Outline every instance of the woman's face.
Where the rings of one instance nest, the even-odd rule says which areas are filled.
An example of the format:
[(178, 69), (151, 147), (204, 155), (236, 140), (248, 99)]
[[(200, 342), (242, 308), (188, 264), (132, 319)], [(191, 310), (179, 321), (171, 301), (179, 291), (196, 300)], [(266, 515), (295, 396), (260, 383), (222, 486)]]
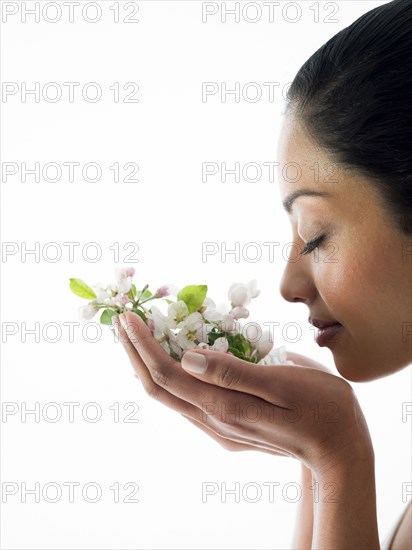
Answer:
[[(282, 277), (280, 292), (287, 301), (306, 303), (311, 319), (339, 323), (343, 326), (325, 345), (331, 349), (337, 370), (346, 379), (358, 382), (376, 379), (399, 370), (412, 362), (412, 239), (402, 234), (390, 220), (372, 183), (331, 162), (326, 153), (312, 143), (302, 128), (290, 115), (285, 115), (278, 147), (280, 193), (282, 202), (293, 192), (304, 189), (328, 193), (329, 196), (303, 196), (296, 198), (288, 215), (292, 226), (294, 247), (290, 248), (288, 261)], [(324, 239), (317, 249), (307, 254), (299, 255), (307, 243), (323, 235)], [(299, 177), (293, 166), (299, 165)], [(295, 163), (286, 170), (288, 163)]]

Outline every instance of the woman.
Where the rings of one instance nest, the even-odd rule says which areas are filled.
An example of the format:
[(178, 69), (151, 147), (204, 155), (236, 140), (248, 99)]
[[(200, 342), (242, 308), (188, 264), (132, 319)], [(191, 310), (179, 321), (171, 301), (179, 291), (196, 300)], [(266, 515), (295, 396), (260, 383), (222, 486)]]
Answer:
[[(395, 0), (370, 11), (329, 40), (301, 67), (290, 87), (278, 150), (280, 195), (292, 225), (294, 241), (301, 252), (298, 261), (292, 249), (279, 290), (284, 298), (293, 303), (303, 302), (309, 309), (309, 321), (319, 329), (318, 344), (330, 347), (340, 378), (305, 356), (287, 353), (295, 365), (264, 366), (251, 364), (224, 353), (199, 349), (185, 353), (180, 364), (171, 359), (152, 337), (148, 326), (134, 313), (125, 313), (113, 321), (135, 370), (148, 394), (180, 413), (229, 450), (254, 450), (292, 457), (302, 462), (303, 495), (293, 548), (354, 549), (380, 549), (376, 512), (374, 452), (368, 428), (350, 381), (370, 381), (396, 372), (411, 364), (412, 291), (412, 2)], [(411, 503), (386, 539), (384, 548), (412, 549)], [(262, 412), (258, 422), (247, 422), (244, 415), (228, 416), (221, 411), (245, 408), (252, 403)], [(300, 179), (292, 183), (283, 177), (290, 162), (300, 165)], [(318, 481), (321, 496), (313, 503), (310, 485)], [(330, 482), (334, 490), (334, 498), (322, 498), (322, 489), (330, 496)], [(318, 403), (318, 417), (314, 418), (313, 404)], [(297, 406), (301, 414), (291, 422)]]

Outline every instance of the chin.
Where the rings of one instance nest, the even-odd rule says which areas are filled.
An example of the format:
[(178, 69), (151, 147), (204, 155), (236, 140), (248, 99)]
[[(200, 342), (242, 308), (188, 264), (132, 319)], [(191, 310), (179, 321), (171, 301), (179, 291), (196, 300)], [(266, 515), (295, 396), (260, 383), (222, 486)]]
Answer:
[(410, 360), (404, 361), (400, 360), (396, 362), (396, 358), (386, 358), (381, 353), (379, 360), (375, 355), (374, 357), (366, 356), (362, 359), (356, 359), (352, 357), (334, 357), (336, 368), (342, 377), (349, 381), (356, 382), (367, 382), (380, 379), (395, 373), (401, 370), (411, 364)]
[(352, 358), (344, 358), (340, 357), (335, 359), (335, 364), (338, 371), (342, 377), (348, 381), (355, 382), (368, 382), (386, 376), (386, 374), (374, 369), (372, 363), (366, 360), (356, 360)]

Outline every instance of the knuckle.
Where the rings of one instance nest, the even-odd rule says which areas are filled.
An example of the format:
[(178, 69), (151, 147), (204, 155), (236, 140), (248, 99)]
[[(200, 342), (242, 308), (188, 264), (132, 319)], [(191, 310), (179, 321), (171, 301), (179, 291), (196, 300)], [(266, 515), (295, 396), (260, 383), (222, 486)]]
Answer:
[(214, 427), (213, 431), (223, 440), (227, 437), (224, 429), (223, 426), (216, 426), (218, 427)]
[(153, 399), (158, 400), (160, 399), (161, 388), (155, 383), (149, 383), (145, 385), (145, 390), (149, 397)]
[(240, 422), (239, 408), (235, 405), (232, 412), (223, 416), (222, 415), (221, 422), (227, 427), (234, 427), (238, 429)]
[(162, 387), (166, 387), (168, 384), (168, 377), (164, 372), (163, 373), (161, 368), (157, 367), (155, 367), (151, 372), (151, 374), (152, 378), (156, 385)]
[(228, 451), (235, 452), (240, 450), (240, 446), (235, 443), (229, 439), (222, 438), (220, 442), (220, 444), (224, 449)]
[(240, 380), (240, 371), (234, 367), (229, 363), (223, 365), (218, 374), (218, 384), (223, 387), (229, 389), (233, 387), (237, 386)]

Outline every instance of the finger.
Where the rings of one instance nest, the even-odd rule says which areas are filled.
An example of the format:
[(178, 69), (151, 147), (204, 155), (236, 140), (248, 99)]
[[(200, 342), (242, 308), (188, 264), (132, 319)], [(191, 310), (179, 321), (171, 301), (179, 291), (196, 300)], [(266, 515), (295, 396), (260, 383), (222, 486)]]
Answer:
[[(231, 355), (212, 351), (208, 355), (214, 359), (220, 358), (221, 365), (216, 361), (216, 373), (219, 369), (223, 372), (227, 361), (235, 360), (234, 365), (245, 364), (251, 379), (250, 384), (243, 384), (244, 391), (240, 388), (226, 384), (217, 375), (217, 382), (212, 375), (205, 382), (188, 373), (175, 361), (171, 358), (153, 337), (150, 330), (141, 318), (130, 311), (124, 314), (122, 327), (131, 335), (132, 342), (155, 384), (177, 397), (199, 408), (204, 415), (202, 421), (210, 426), (218, 435), (242, 442), (248, 442), (259, 447), (267, 441), (268, 434), (272, 434), (274, 426), (288, 428), (289, 420), (282, 415), (288, 407), (276, 399), (275, 392), (270, 392), (274, 382), (273, 373), (269, 379), (267, 374), (271, 368), (292, 370), (290, 366), (265, 366), (253, 364), (238, 359)], [(286, 429), (281, 438), (279, 432), (277, 444), (282, 448), (290, 434), (290, 430)], [(157, 388), (149, 381), (147, 385), (150, 395), (156, 398)], [(285, 384), (285, 395), (289, 396), (294, 393), (289, 384)], [(260, 419), (258, 423), (253, 415)], [(123, 316), (119, 316), (121, 323)], [(300, 367), (293, 366), (293, 370)], [(227, 390), (236, 389), (236, 392)], [(260, 398), (259, 393), (265, 397)]]
[(312, 383), (316, 383), (316, 376), (324, 378), (329, 373), (297, 365), (261, 365), (242, 360), (230, 354), (211, 350), (196, 349), (188, 351), (182, 357), (181, 366), (187, 372), (198, 379), (220, 387), (246, 393), (257, 396), (270, 403), (282, 408), (288, 408), (288, 403), (296, 401), (306, 397), (305, 393), (306, 389), (304, 382), (305, 378), (309, 373), (313, 378)]
[(261, 445), (256, 445), (249, 443), (241, 443), (235, 440), (229, 438), (225, 438), (217, 434), (202, 423), (198, 421), (183, 414), (183, 416), (193, 424), (204, 432), (217, 442), (224, 448), (231, 451), (235, 451), (256, 450), (267, 453), (272, 455), (283, 456), (291, 456), (288, 454), (279, 450), (275, 450), (269, 447)]
[(128, 356), (137, 377), (141, 382), (147, 394), (158, 401), (182, 414), (194, 419), (201, 421), (203, 413), (199, 408), (175, 396), (156, 384), (146, 366), (140, 357), (136, 349), (129, 339), (128, 336), (117, 319), (113, 318), (113, 323), (118, 332), (119, 338)]
[(149, 328), (139, 316), (131, 311), (118, 316), (123, 330), (123, 341), (127, 335), (125, 344), (134, 347), (153, 380), (158, 386), (162, 387), (172, 394), (198, 407), (211, 402), (222, 401), (227, 398), (227, 394), (223, 389), (216, 387), (212, 388), (208, 383), (197, 380), (182, 369), (179, 363), (172, 358), (154, 338)]
[[(201, 383), (206, 386), (209, 394), (208, 398), (200, 401), (201, 408), (197, 407), (197, 403), (182, 399), (170, 392), (176, 387), (172, 384), (165, 383), (164, 377), (155, 369), (149, 369), (142, 359), (134, 344), (130, 340), (121, 322), (118, 326), (120, 340), (123, 344), (135, 370), (141, 380), (146, 391), (149, 395), (187, 416), (199, 422), (207, 429), (205, 424), (209, 424), (209, 428), (216, 436), (243, 444), (247, 444), (260, 448), (266, 448), (281, 455), (290, 456), (288, 452), (275, 446), (266, 444), (266, 436), (261, 439), (263, 430), (273, 430), (273, 412), (274, 407), (259, 398), (239, 392), (234, 393), (206, 383)], [(250, 407), (260, 413), (260, 423), (249, 417)], [(179, 365), (179, 371), (190, 381), (200, 383), (182, 370), (179, 364), (169, 357), (172, 363)], [(219, 391), (223, 392), (223, 399), (216, 401), (216, 395)], [(148, 336), (139, 342), (151, 342)], [(159, 386), (159, 382), (167, 387)], [(143, 349), (143, 343), (138, 349)], [(156, 341), (156, 346), (160, 347)]]

